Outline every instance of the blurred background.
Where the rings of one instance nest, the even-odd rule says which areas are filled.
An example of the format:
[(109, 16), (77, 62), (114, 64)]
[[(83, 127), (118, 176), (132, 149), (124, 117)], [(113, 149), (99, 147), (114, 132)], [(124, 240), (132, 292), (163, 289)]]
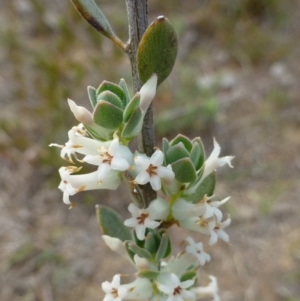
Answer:
[[(219, 171), (216, 193), (219, 199), (231, 196), (231, 200), (223, 209), (231, 215), (233, 221), (228, 231), (231, 240), (229, 244), (219, 242), (208, 250), (213, 260), (201, 270), (201, 285), (208, 284), (208, 274), (218, 276), (221, 301), (300, 301), (300, 187), (299, 182), (300, 160), (300, 67), (299, 31), (300, 27), (300, 1), (264, 0), (148, 0), (149, 24), (159, 15), (166, 15), (178, 31), (180, 48), (177, 61), (171, 75), (159, 88), (154, 103), (157, 146), (161, 146), (161, 137), (173, 138), (179, 131), (190, 137), (201, 136), (209, 154), (212, 149), (212, 136), (221, 144), (223, 155), (234, 155), (234, 169), (224, 168)], [(127, 217), (128, 202), (124, 187), (115, 192), (81, 193), (72, 198), (78, 205), (71, 211), (62, 202), (62, 194), (57, 188), (59, 180), (57, 169), (66, 163), (59, 156), (59, 150), (47, 147), (52, 142), (63, 144), (67, 141), (67, 130), (77, 123), (67, 105), (67, 97), (89, 108), (86, 85), (98, 86), (104, 79), (115, 82), (124, 77), (131, 88), (130, 68), (127, 57), (108, 40), (99, 34), (83, 20), (68, 0), (0, 0), (0, 279), (0, 301), (57, 301), (102, 300), (101, 283), (117, 273), (133, 273), (133, 269), (115, 255), (110, 253), (102, 241), (94, 210), (95, 203), (110, 205)], [(124, 0), (96, 0), (122, 40), (127, 41), (127, 19)], [(173, 227), (174, 241), (179, 244), (179, 228)], [(207, 244), (207, 237), (194, 235), (196, 239)]]

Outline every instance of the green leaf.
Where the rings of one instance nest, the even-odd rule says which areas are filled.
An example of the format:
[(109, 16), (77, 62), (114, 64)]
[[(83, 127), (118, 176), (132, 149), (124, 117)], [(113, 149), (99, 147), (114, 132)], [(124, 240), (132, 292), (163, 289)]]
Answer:
[(117, 37), (110, 25), (110, 24), (100, 9), (95, 3), (93, 0), (71, 0), (71, 1), (77, 10), (84, 19), (97, 30), (102, 34), (108, 38), (114, 41), (118, 41), (122, 43)]
[(184, 197), (186, 200), (192, 203), (198, 203), (205, 195), (210, 196), (212, 196), (214, 192), (216, 181), (216, 176), (215, 172), (213, 172), (206, 177), (193, 194), (185, 196)]
[(125, 125), (121, 134), (121, 137), (124, 138), (129, 139), (134, 137), (138, 135), (140, 132), (142, 128), (143, 118), (141, 110), (138, 108), (136, 108), (131, 116), (129, 120)]
[(93, 119), (96, 124), (105, 128), (114, 130), (118, 128), (122, 122), (123, 118), (123, 113), (121, 109), (117, 107), (110, 103), (104, 101), (100, 101), (102, 102), (98, 103), (93, 113)]
[(121, 103), (121, 107), (124, 108), (125, 108), (126, 104), (126, 97), (124, 92), (122, 88), (115, 84), (107, 81), (103, 81), (99, 87), (98, 86), (97, 92), (98, 100), (102, 99), (104, 100), (108, 100), (100, 97), (100, 93), (101, 94), (104, 92), (109, 91), (114, 94), (117, 95)]
[(151, 258), (151, 254), (146, 250), (131, 242), (131, 243), (128, 244), (128, 248), (133, 252), (139, 256), (139, 257), (149, 259)]
[(144, 84), (155, 72), (158, 76), (158, 81), (157, 86), (163, 82), (168, 76), (172, 70), (174, 65), (177, 54), (178, 42), (178, 38), (174, 28), (167, 18), (160, 16), (148, 27), (141, 40), (138, 49), (137, 56), (138, 70), (140, 79)]
[(102, 91), (97, 97), (97, 102), (99, 103), (103, 101), (105, 101), (123, 110), (123, 105), (121, 99), (115, 94), (110, 91)]
[(103, 234), (108, 235), (112, 237), (119, 238), (121, 241), (130, 240), (132, 239), (130, 231), (124, 224), (122, 219), (119, 214), (112, 209), (108, 207), (104, 206), (100, 205), (102, 206), (97, 206), (97, 218), (101, 229), (103, 233)]
[(201, 156), (199, 162), (198, 161), (198, 166), (195, 168), (198, 170), (204, 165), (205, 159), (205, 151), (204, 146), (200, 137), (199, 137), (192, 139), (193, 144), (196, 143), (199, 145), (200, 149)]
[(189, 153), (185, 148), (182, 142), (178, 144), (170, 147), (166, 153), (166, 160), (168, 164), (171, 164), (183, 158), (189, 158)]
[(91, 103), (93, 108), (95, 107), (97, 103), (97, 99), (96, 90), (94, 87), (90, 86), (87, 87), (89, 99)]
[(170, 146), (171, 144), (172, 146), (180, 143), (181, 141), (185, 147), (188, 151), (189, 153), (192, 150), (193, 144), (189, 138), (181, 134), (179, 134), (170, 142)]
[(157, 251), (159, 246), (160, 240), (156, 238), (158, 237), (152, 232), (149, 232), (145, 238), (144, 248), (150, 252), (151, 254), (155, 254)]
[(139, 107), (140, 101), (140, 95), (138, 92), (130, 101), (126, 107), (123, 114), (123, 120), (125, 123), (128, 122), (129, 119), (133, 113), (135, 109)]
[(144, 248), (144, 240), (139, 240), (136, 235), (136, 233), (134, 229), (131, 230), (131, 231), (133, 239), (133, 240), (135, 243), (137, 245), (142, 248)]
[(134, 257), (135, 253), (131, 250), (129, 246), (130, 242), (131, 241), (125, 241), (125, 248), (132, 261), (134, 262)]
[(198, 143), (195, 142), (192, 149), (190, 153), (190, 158), (194, 165), (196, 170), (199, 170), (201, 167), (201, 162), (203, 165), (203, 154), (201, 153), (201, 149)]
[(137, 274), (137, 276), (142, 278), (146, 278), (150, 280), (155, 279), (160, 275), (160, 272), (151, 270), (140, 270)]
[(196, 172), (193, 164), (189, 158), (183, 158), (171, 164), (172, 165), (172, 169), (175, 174), (175, 176), (176, 180), (182, 183), (193, 183), (196, 179)]
[(128, 104), (131, 98), (127, 85), (124, 79), (121, 79), (119, 85), (123, 92), (125, 97), (124, 100), (125, 98), (125, 107)]
[(113, 133), (114, 131), (103, 128), (96, 124), (95, 124), (91, 126), (87, 125), (84, 125), (87, 130), (91, 136), (97, 140), (104, 141), (112, 140)]
[(170, 241), (169, 237), (167, 233), (163, 233), (158, 250), (157, 251), (155, 258), (156, 261), (160, 261), (161, 259), (165, 258), (165, 255), (167, 252)]
[(195, 271), (187, 271), (189, 272), (185, 272), (181, 277), (180, 280), (181, 282), (189, 280), (194, 280), (196, 283), (197, 276), (197, 272)]
[(167, 166), (166, 154), (169, 148), (169, 143), (167, 139), (165, 138), (163, 138), (162, 141), (162, 150), (165, 155), (164, 158), (164, 162)]
[[(171, 255), (172, 249), (171, 241), (168, 235), (168, 244), (167, 249), (163, 258), (166, 258)], [(164, 229), (160, 229), (159, 232), (162, 236), (164, 233), (168, 234), (166, 230)]]

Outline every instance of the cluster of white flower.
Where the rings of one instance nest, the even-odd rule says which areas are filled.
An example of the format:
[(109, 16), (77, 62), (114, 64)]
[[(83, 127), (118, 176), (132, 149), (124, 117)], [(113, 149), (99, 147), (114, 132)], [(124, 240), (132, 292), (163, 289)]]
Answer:
[[(157, 191), (161, 190), (167, 199), (159, 198), (151, 201), (147, 208), (140, 208), (133, 203), (129, 205), (128, 209), (132, 216), (119, 224), (127, 234), (125, 238), (120, 239), (119, 234), (103, 236), (104, 241), (110, 248), (123, 256), (133, 264), (138, 271), (136, 280), (128, 284), (120, 284), (121, 274), (115, 275), (111, 283), (106, 281), (102, 285), (102, 289), (106, 293), (104, 301), (138, 300), (192, 301), (202, 297), (212, 297), (214, 301), (219, 301), (217, 282), (212, 275), (210, 284), (206, 287), (196, 286), (197, 272), (198, 267), (203, 265), (211, 259), (210, 255), (205, 252), (201, 242), (197, 243), (190, 237), (186, 238), (188, 244), (185, 250), (176, 257), (172, 257), (166, 262), (161, 261), (171, 254), (171, 243), (165, 229), (174, 224), (186, 229), (202, 233), (210, 236), (209, 243), (211, 245), (217, 242), (218, 238), (228, 242), (230, 238), (224, 230), (232, 221), (229, 217), (223, 222), (223, 215), (219, 207), (228, 201), (230, 197), (220, 201), (214, 201), (212, 196), (199, 192), (202, 183), (213, 174), (214, 170), (226, 164), (231, 167), (232, 156), (219, 157), (221, 148), (214, 138), (214, 148), (210, 156), (205, 160), (204, 149), (199, 137), (191, 141), (182, 136), (176, 138), (169, 143), (165, 143), (163, 151), (157, 149), (151, 157), (136, 152), (133, 154), (127, 145), (129, 141), (128, 136), (122, 136), (124, 128), (122, 124), (115, 132), (109, 134), (110, 139), (97, 139), (94, 135), (100, 127), (94, 123), (93, 114), (86, 109), (77, 105), (69, 99), (69, 105), (76, 118), (82, 123), (72, 128), (68, 133), (69, 140), (63, 145), (53, 144), (49, 145), (61, 148), (61, 157), (73, 165), (59, 168), (61, 180), (59, 188), (63, 193), (63, 201), (71, 207), (75, 206), (70, 200), (70, 196), (82, 191), (98, 189), (117, 189), (122, 180), (122, 173), (126, 171), (129, 175), (133, 185), (144, 185), (149, 182), (153, 190)], [(142, 88), (137, 97), (132, 99), (126, 112), (132, 112), (137, 100), (139, 105), (137, 109), (143, 117), (154, 96), (156, 89), (157, 78), (155, 74)], [(73, 174), (82, 170), (75, 163), (86, 163), (96, 166), (95, 171), (87, 174)], [(131, 235), (127, 227), (132, 228), (132, 240), (127, 240)], [(212, 189), (206, 193), (212, 194), (215, 185), (211, 185)], [(186, 174), (189, 180), (185, 176), (186, 167), (191, 171)], [(123, 117), (126, 124), (128, 118)], [(134, 129), (129, 133), (135, 133)], [(135, 126), (139, 128), (139, 123)]]
[[(163, 154), (160, 150), (156, 150), (150, 158), (143, 154), (133, 155), (128, 147), (120, 144), (117, 136), (112, 141), (102, 142), (87, 137), (82, 125), (80, 125), (71, 129), (68, 134), (69, 140), (65, 145), (49, 144), (53, 146), (61, 147), (61, 157), (72, 163), (74, 158), (79, 162), (86, 162), (90, 164), (98, 166), (97, 171), (87, 174), (75, 175), (70, 174), (77, 172), (81, 169), (75, 166), (61, 167), (59, 171), (61, 178), (59, 189), (63, 191), (63, 199), (65, 203), (71, 205), (69, 197), (81, 191), (97, 189), (116, 189), (119, 185), (121, 181), (121, 177), (120, 172), (127, 170), (131, 171), (137, 175), (134, 180), (135, 184), (143, 185), (149, 182), (153, 189), (157, 191), (161, 189), (161, 177), (170, 180), (174, 179), (174, 174), (170, 165), (166, 167), (162, 166), (163, 162)], [(76, 153), (86, 155), (80, 160)]]
[[(167, 263), (163, 262), (161, 265), (160, 270), (156, 270), (157, 274), (153, 282), (145, 276), (137, 278), (134, 282), (127, 284), (120, 284), (121, 276), (120, 274), (115, 275), (111, 283), (106, 281), (102, 284), (102, 288), (105, 293), (104, 301), (118, 301), (131, 299), (134, 300), (147, 300), (180, 301), (193, 301), (202, 298), (211, 297), (213, 301), (220, 301), (218, 293), (218, 287), (216, 277), (210, 276), (211, 281), (208, 286), (195, 286), (196, 280), (196, 275), (191, 279), (183, 281), (180, 280), (189, 266), (194, 264), (197, 269), (198, 263), (202, 264), (206, 261), (210, 261), (210, 256), (203, 251), (203, 247), (201, 243), (196, 244), (192, 238), (188, 236), (187, 240), (189, 244), (186, 248), (186, 252), (183, 252), (175, 258), (171, 258)], [(119, 239), (103, 236), (104, 242), (113, 250), (118, 252), (130, 261), (125, 251), (122, 243)], [(144, 259), (143, 265), (139, 265), (138, 262), (141, 262), (141, 258), (135, 258), (135, 267), (140, 271), (145, 271), (151, 265), (149, 261)], [(157, 268), (152, 266), (152, 272)]]

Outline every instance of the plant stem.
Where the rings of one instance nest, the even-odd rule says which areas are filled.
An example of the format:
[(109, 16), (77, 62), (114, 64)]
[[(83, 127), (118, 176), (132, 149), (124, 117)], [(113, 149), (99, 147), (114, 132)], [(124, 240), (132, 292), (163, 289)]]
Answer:
[[(147, 0), (126, 0), (129, 28), (129, 40), (125, 51), (129, 57), (132, 69), (132, 73), (134, 93), (138, 92), (141, 88), (142, 84), (139, 78), (137, 66), (137, 51), (139, 43), (144, 33), (148, 26), (147, 11)], [(153, 114), (152, 105), (150, 105), (146, 114), (144, 120), (142, 131), (138, 139), (138, 149), (141, 153), (145, 153), (147, 156), (151, 156), (154, 151), (154, 135)], [(151, 188), (150, 183), (141, 187), (147, 207), (151, 201), (156, 198), (156, 192)]]

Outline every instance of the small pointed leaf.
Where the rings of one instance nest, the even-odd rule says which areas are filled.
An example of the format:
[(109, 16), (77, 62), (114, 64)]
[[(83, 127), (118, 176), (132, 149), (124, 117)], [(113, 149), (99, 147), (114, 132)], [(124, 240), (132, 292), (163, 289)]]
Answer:
[(168, 164), (171, 164), (183, 158), (189, 158), (189, 153), (185, 148), (183, 144), (184, 143), (179, 143), (179, 144), (172, 146), (169, 148), (166, 154), (166, 160)]
[(165, 138), (163, 138), (162, 143), (162, 150), (165, 155), (164, 158), (164, 162), (167, 166), (166, 154), (169, 148), (169, 143), (167, 139)]
[(203, 164), (204, 160), (203, 155), (201, 152), (201, 148), (198, 143), (194, 143), (193, 147), (190, 153), (190, 158), (194, 165), (196, 170), (199, 170)]
[(123, 113), (121, 109), (110, 103), (103, 101), (99, 103), (98, 103), (93, 113), (93, 119), (95, 123), (105, 128), (114, 130), (118, 128), (122, 122), (123, 118)]
[(122, 88), (115, 84), (104, 80), (98, 88), (96, 94), (97, 92), (98, 100), (102, 99), (105, 100), (107, 99), (105, 98), (101, 98), (100, 95), (101, 94), (106, 91), (109, 91), (114, 94), (118, 96), (119, 100), (120, 100), (122, 105), (120, 106), (123, 108), (125, 108), (126, 104), (126, 97), (122, 89)]
[(139, 257), (149, 259), (151, 258), (151, 254), (146, 250), (142, 248), (131, 242), (131, 243), (128, 244), (128, 248), (133, 252), (139, 256)]
[(123, 92), (125, 97), (124, 100), (125, 98), (125, 107), (128, 104), (131, 98), (130, 95), (127, 85), (124, 79), (121, 79), (119, 85)]
[(123, 118), (123, 120), (125, 123), (128, 122), (128, 121), (136, 108), (138, 108), (140, 103), (140, 95), (138, 92), (130, 101), (126, 107), (124, 111)]
[(97, 97), (97, 102), (105, 101), (112, 104), (117, 107), (121, 109), (123, 109), (123, 105), (121, 99), (115, 94), (110, 91), (102, 91)]
[(156, 238), (158, 237), (152, 232), (149, 232), (145, 238), (145, 241), (144, 248), (150, 252), (151, 254), (155, 254), (157, 251), (159, 247), (159, 244), (160, 240)]
[(91, 126), (87, 125), (84, 125), (87, 130), (91, 136), (97, 140), (104, 141), (112, 140), (113, 132), (113, 131), (106, 129), (95, 124), (96, 125)]
[(122, 219), (117, 212), (116, 212), (112, 209), (108, 207), (104, 206), (100, 205), (102, 206), (97, 206), (97, 218), (101, 229), (103, 233), (103, 234), (108, 235), (112, 237), (119, 238), (121, 241), (130, 240), (132, 239), (130, 231), (124, 224)]
[(97, 99), (96, 90), (94, 87), (90, 86), (87, 87), (89, 99), (91, 103), (93, 108), (95, 107), (97, 103)]
[(179, 142), (183, 143), (183, 144), (188, 151), (189, 152), (190, 152), (193, 146), (193, 144), (188, 137), (185, 136), (181, 134), (178, 134), (170, 143), (170, 145), (175, 145), (181, 143)]
[(156, 261), (160, 261), (161, 259), (165, 258), (165, 255), (167, 252), (170, 241), (169, 237), (167, 233), (163, 233), (160, 243), (160, 245), (157, 251), (155, 258)]
[(173, 26), (168, 19), (163, 16), (160, 16), (149, 26), (143, 36), (138, 48), (137, 57), (138, 69), (140, 80), (144, 83), (151, 77), (153, 73), (156, 73), (158, 77), (158, 81), (157, 86), (163, 82), (168, 76), (172, 70), (176, 59), (178, 44), (178, 38)]
[(136, 108), (131, 116), (129, 120), (125, 125), (121, 134), (121, 137), (124, 138), (129, 139), (134, 137), (138, 135), (140, 132), (142, 128), (143, 118), (141, 110), (138, 108)]
[(175, 174), (175, 176), (176, 180), (182, 183), (193, 183), (196, 179), (196, 172), (194, 166), (189, 158), (183, 158), (170, 165), (172, 165), (172, 169)]
[(192, 139), (193, 144), (196, 143), (199, 145), (200, 149), (201, 156), (197, 166), (196, 169), (199, 170), (204, 165), (205, 159), (205, 151), (204, 146), (200, 137), (199, 137)]
[(112, 28), (110, 24), (100, 9), (93, 0), (71, 0), (71, 1), (77, 10), (84, 19), (98, 31), (105, 36), (113, 41), (117, 44), (120, 44), (119, 47), (123, 44), (121, 40), (117, 37)]
[[(171, 255), (172, 249), (171, 241), (170, 240), (169, 235), (168, 237), (168, 244), (167, 249), (163, 258), (166, 258)], [(162, 236), (165, 232), (168, 235), (167, 231), (164, 229), (160, 229), (159, 232)]]
[(190, 195), (188, 195), (184, 197), (187, 201), (192, 203), (196, 203), (206, 195), (208, 196), (212, 196), (214, 192), (216, 181), (216, 176), (215, 172), (213, 172), (205, 178), (194, 193)]
[(130, 242), (131, 241), (125, 241), (125, 248), (129, 256), (134, 263), (134, 257), (135, 253), (131, 250), (129, 246)]
[(195, 271), (188, 271), (186, 272), (181, 276), (180, 280), (181, 282), (189, 280), (195, 280), (196, 283), (197, 277), (197, 272)]

